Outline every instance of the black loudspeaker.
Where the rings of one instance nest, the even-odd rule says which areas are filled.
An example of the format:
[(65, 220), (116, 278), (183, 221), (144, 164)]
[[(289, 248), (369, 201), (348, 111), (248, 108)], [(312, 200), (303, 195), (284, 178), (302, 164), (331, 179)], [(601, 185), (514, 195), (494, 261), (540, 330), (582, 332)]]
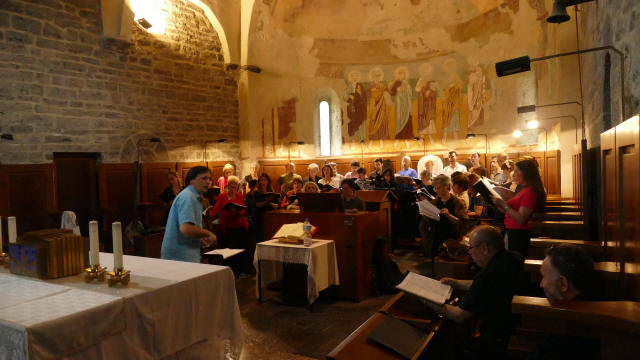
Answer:
[(496, 71), (498, 77), (506, 76), (526, 71), (530, 71), (531, 60), (529, 56), (524, 56), (522, 57), (516, 58), (496, 63), (495, 65)]

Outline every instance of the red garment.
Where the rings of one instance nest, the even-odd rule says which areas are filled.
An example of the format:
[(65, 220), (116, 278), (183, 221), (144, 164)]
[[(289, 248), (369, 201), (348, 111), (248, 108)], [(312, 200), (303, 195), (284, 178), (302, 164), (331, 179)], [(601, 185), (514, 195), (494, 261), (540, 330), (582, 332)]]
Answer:
[(228, 178), (226, 178), (223, 176), (222, 176), (218, 179), (217, 183), (218, 187), (219, 187), (221, 192), (225, 192), (225, 190), (228, 184)]
[(215, 218), (220, 212), (220, 223), (223, 228), (240, 228), (242, 227), (246, 230), (248, 230), (248, 222), (246, 219), (246, 211), (235, 212), (230, 210), (224, 209), (225, 205), (231, 202), (240, 205), (244, 205), (244, 200), (243, 196), (240, 192), (236, 192), (235, 198), (229, 200), (228, 193), (224, 193), (219, 196), (214, 207), (210, 211), (211, 218)]
[(280, 207), (284, 209), (285, 208), (290, 204), (289, 198), (292, 196), (296, 195), (296, 192), (293, 190), (289, 190), (284, 198), (281, 200)]
[[(530, 209), (536, 209), (538, 202), (538, 198), (535, 192), (531, 186), (527, 186), (520, 191), (507, 202), (508, 206), (518, 212), (521, 206), (526, 207)], [(530, 218), (524, 224), (520, 224), (515, 220), (507, 213), (504, 221), (506, 229), (522, 229), (527, 230), (529, 229), (528, 225)]]

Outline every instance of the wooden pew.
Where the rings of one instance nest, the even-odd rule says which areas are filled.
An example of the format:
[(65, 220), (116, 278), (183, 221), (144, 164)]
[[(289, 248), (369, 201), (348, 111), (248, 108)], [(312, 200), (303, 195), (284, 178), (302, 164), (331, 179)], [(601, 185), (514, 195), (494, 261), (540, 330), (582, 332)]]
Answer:
[(421, 324), (430, 330), (424, 341), (419, 347), (418, 351), (412, 359), (419, 358), (444, 324), (444, 319), (428, 309), (413, 296), (401, 292), (396, 295), (330, 352), (327, 356), (327, 360), (358, 360), (362, 359), (393, 360), (404, 359), (395, 353), (380, 346), (367, 341), (367, 338), (376, 327), (382, 323), (385, 318), (385, 313)]
[(529, 259), (544, 259), (546, 251), (548, 248), (554, 245), (566, 244), (570, 244), (578, 246), (584, 249), (591, 257), (595, 261), (603, 261), (608, 260), (605, 255), (605, 247), (600, 243), (591, 241), (547, 238), (532, 238), (531, 241), (528, 256)]
[(533, 213), (533, 219), (545, 221), (557, 220), (558, 221), (579, 221), (583, 219), (583, 214), (580, 212), (566, 211), (551, 211), (547, 212)]
[(391, 227), (391, 203), (388, 197), (389, 195), (387, 190), (361, 190), (357, 192), (357, 196), (365, 203), (367, 211), (379, 212), (379, 220), (383, 227), (382, 232), (389, 239), (391, 239), (392, 228)]
[(574, 221), (542, 220), (544, 221), (531, 221), (530, 226), (533, 237), (547, 237), (573, 239), (587, 239), (586, 229), (582, 220)]
[(522, 327), (542, 332), (554, 333), (559, 335), (566, 334), (600, 339), (601, 353), (601, 359), (637, 359), (640, 348), (638, 340), (640, 336), (640, 303), (628, 301), (555, 301), (551, 302), (545, 298), (515, 296), (512, 302), (512, 311), (522, 316)]

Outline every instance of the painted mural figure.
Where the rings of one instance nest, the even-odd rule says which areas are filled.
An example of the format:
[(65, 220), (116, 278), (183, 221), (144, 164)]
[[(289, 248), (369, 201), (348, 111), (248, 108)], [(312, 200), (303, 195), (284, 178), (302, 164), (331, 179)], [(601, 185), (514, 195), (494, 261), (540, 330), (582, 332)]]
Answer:
[(389, 137), (388, 127), (389, 119), (388, 113), (391, 100), (384, 81), (384, 74), (381, 68), (377, 67), (370, 70), (369, 75), (370, 81), (370, 87), (368, 93), (367, 120), (367, 134), (369, 139), (374, 140), (379, 139), (381, 141)]
[(348, 76), (349, 82), (346, 95), (348, 124), (347, 123), (348, 135), (350, 137), (356, 137), (360, 139), (364, 139), (364, 125), (367, 115), (367, 100), (365, 91), (361, 82), (361, 73), (356, 70), (350, 72)]
[(407, 81), (408, 73), (408, 69), (403, 66), (396, 68), (395, 75), (395, 80), (390, 85), (389, 93), (393, 98), (395, 106), (395, 113), (396, 117), (395, 122), (395, 139), (409, 139), (414, 138), (411, 119), (413, 90)]
[(425, 63), (420, 66), (420, 77), (416, 85), (415, 89), (418, 94), (418, 120), (418, 133), (422, 136), (429, 136), (430, 141), (433, 143), (432, 135), (436, 133), (436, 128), (435, 124), (436, 120), (437, 84), (432, 80), (430, 80), (432, 75), (432, 67), (429, 63)]
[(452, 132), (454, 139), (457, 139), (459, 130), (461, 131), (460, 107), (462, 88), (462, 82), (457, 73), (457, 64), (455, 59), (448, 59), (442, 64), (448, 79), (447, 84), (443, 92), (444, 96), (442, 110), (443, 133), (442, 144), (446, 143), (447, 134)]
[(476, 62), (468, 76), (467, 89), (467, 100), (469, 111), (469, 119), (468, 128), (472, 128), (474, 126), (482, 124), (484, 119), (484, 110), (485, 86), (485, 77), (479, 64)]

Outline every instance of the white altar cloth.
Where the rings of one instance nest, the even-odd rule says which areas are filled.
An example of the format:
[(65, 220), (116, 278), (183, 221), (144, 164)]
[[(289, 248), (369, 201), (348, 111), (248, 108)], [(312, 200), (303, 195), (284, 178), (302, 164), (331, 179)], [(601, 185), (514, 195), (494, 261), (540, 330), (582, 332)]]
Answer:
[[(130, 256), (124, 256), (124, 267), (132, 272), (129, 286), (108, 287), (106, 283), (85, 283), (81, 275), (47, 281), (10, 274), (6, 269), (0, 270), (0, 359), (31, 359), (52, 358), (85, 359), (175, 359), (192, 358), (225, 359), (225, 352), (237, 359), (241, 351), (242, 343), (241, 321), (232, 270), (226, 267)], [(113, 258), (111, 254), (100, 253), (100, 264), (111, 270)]]

